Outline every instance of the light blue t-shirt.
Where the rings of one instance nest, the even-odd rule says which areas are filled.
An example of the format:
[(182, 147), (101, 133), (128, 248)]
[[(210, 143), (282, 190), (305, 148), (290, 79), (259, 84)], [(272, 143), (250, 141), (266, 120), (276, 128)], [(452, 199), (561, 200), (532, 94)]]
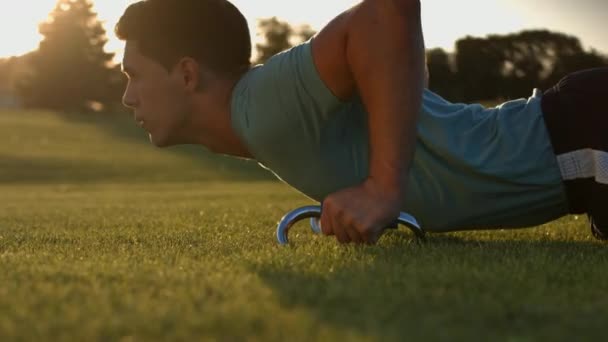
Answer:
[[(486, 108), (477, 104), (470, 105), (450, 103), (431, 91), (425, 90), (417, 129), (418, 135), (415, 154), (410, 171), (404, 211), (414, 215), (427, 231), (524, 227), (537, 225), (567, 214), (567, 203), (561, 176), (540, 108), (540, 95), (505, 103), (495, 108)], [(333, 192), (361, 183), (368, 177), (369, 157), (368, 114), (359, 98), (344, 103), (335, 97), (320, 78), (313, 61), (310, 41), (273, 57), (265, 64), (254, 67), (236, 84), (232, 99), (232, 126), (261, 165), (270, 170), (279, 178), (310, 198), (320, 201)]]

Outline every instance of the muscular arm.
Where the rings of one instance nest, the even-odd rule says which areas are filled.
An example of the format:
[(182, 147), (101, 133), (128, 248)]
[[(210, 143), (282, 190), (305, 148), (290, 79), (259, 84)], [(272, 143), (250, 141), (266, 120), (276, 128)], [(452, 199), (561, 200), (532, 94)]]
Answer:
[(386, 191), (386, 195), (403, 200), (408, 171), (413, 154), (416, 134), (416, 123), (421, 104), (422, 92), (425, 83), (424, 48), (420, 16), (420, 2), (416, 0), (363, 0), (361, 3), (340, 15), (331, 22), (314, 38), (312, 45), (315, 63), (322, 79), (338, 98), (347, 99), (357, 92), (361, 97), (369, 115), (370, 157), (369, 178)]

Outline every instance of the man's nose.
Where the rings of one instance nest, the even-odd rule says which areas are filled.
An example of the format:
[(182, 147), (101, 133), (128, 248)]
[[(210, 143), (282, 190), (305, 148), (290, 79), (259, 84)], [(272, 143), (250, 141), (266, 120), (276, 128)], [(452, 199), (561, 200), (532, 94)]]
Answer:
[(132, 87), (128, 85), (124, 92), (122, 101), (123, 105), (129, 108), (134, 108), (138, 105), (137, 99), (133, 90)]

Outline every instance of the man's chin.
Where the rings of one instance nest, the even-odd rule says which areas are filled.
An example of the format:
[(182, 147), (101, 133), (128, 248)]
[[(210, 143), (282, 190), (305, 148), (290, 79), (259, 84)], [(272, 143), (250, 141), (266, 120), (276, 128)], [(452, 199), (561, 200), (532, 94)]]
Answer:
[(162, 148), (172, 146), (176, 144), (174, 143), (173, 143), (168, 139), (165, 137), (160, 137), (149, 134), (149, 139), (151, 143), (155, 146), (159, 148)]

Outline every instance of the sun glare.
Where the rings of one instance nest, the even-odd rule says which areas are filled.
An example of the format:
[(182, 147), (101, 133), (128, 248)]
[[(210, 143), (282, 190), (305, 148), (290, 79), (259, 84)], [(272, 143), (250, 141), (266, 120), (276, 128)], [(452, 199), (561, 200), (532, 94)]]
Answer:
[[(559, 27), (567, 22), (564, 18), (538, 11), (525, 0), (463, 0), (457, 1), (435, 0), (423, 0), (422, 4), (423, 28), (427, 47), (441, 47), (448, 50), (452, 49), (456, 40), (467, 35), (484, 36), (490, 33), (502, 34), (521, 30), (531, 23), (543, 22), (543, 26), (551, 26), (548, 19), (552, 19), (553, 25)], [(309, 24), (317, 31), (334, 17), (361, 0), (335, 0), (325, 1), (322, 7), (314, 6), (305, 1), (269, 0), (231, 0), (243, 13), (248, 19), (253, 41), (258, 41), (256, 19), (276, 16), (294, 25)], [(0, 57), (19, 55), (36, 49), (41, 38), (38, 32), (38, 23), (45, 20), (55, 5), (57, 0), (45, 0), (29, 1), (12, 1), (0, 11)], [(94, 7), (108, 34), (107, 50), (116, 53), (115, 61), (119, 61), (122, 55), (122, 42), (117, 41), (112, 32), (114, 25), (126, 7), (137, 0), (94, 0)], [(586, 31), (570, 22), (568, 27), (576, 27), (588, 37), (594, 36), (596, 26), (585, 25)], [(556, 12), (565, 13), (569, 11), (562, 10)], [(596, 18), (595, 22), (602, 22)], [(535, 13), (536, 17), (530, 17)]]
[[(20, 55), (36, 49), (42, 37), (38, 31), (38, 24), (48, 18), (48, 14), (52, 11), (58, 0), (37, 0), (34, 6), (31, 1), (12, 1), (10, 5), (0, 11), (0, 58), (10, 56)], [(104, 23), (110, 39), (106, 48), (111, 51), (119, 51), (121, 44), (114, 39), (112, 35), (113, 27), (124, 8), (136, 0), (110, 1), (94, 1), (94, 9), (98, 14), (99, 19)]]
[(449, 50), (453, 50), (455, 41), (468, 35), (473, 36), (486, 36), (488, 32), (500, 34), (514, 32), (520, 30), (524, 25), (522, 17), (509, 5), (508, 0), (466, 0), (456, 1), (434, 0), (427, 0), (423, 2), (422, 17), (424, 33), (427, 47), (439, 47)]
[[(522, 24), (515, 13), (507, 7), (506, 0), (489, 1), (485, 0), (463, 0), (456, 2), (441, 0), (425, 0), (423, 4), (423, 21), (427, 46), (451, 49), (455, 40), (468, 34), (482, 34), (488, 31), (499, 33), (517, 30)], [(253, 40), (259, 40), (256, 36), (256, 18), (269, 17), (275, 15), (296, 25), (307, 23), (317, 30), (338, 14), (360, 1), (356, 0), (334, 0), (325, 2), (322, 11), (306, 2), (278, 0), (231, 0), (248, 18)], [(28, 1), (15, 1), (11, 3), (10, 10), (3, 10), (0, 22), (0, 57), (21, 54), (36, 49), (41, 37), (38, 32), (38, 23), (46, 19), (49, 12), (54, 8), (56, 0), (37, 0), (35, 7)], [(122, 52), (122, 43), (116, 40), (111, 32), (122, 11), (135, 0), (125, 0), (121, 1), (96, 1), (95, 8), (99, 17), (104, 23), (110, 37), (106, 49), (117, 53), (115, 60), (119, 60)]]
[(38, 23), (46, 19), (48, 14), (52, 9), (54, 5), (54, 0), (38, 0), (34, 7), (31, 1), (13, 1), (0, 12), (0, 57), (22, 54), (36, 48), (41, 37), (38, 32)]

